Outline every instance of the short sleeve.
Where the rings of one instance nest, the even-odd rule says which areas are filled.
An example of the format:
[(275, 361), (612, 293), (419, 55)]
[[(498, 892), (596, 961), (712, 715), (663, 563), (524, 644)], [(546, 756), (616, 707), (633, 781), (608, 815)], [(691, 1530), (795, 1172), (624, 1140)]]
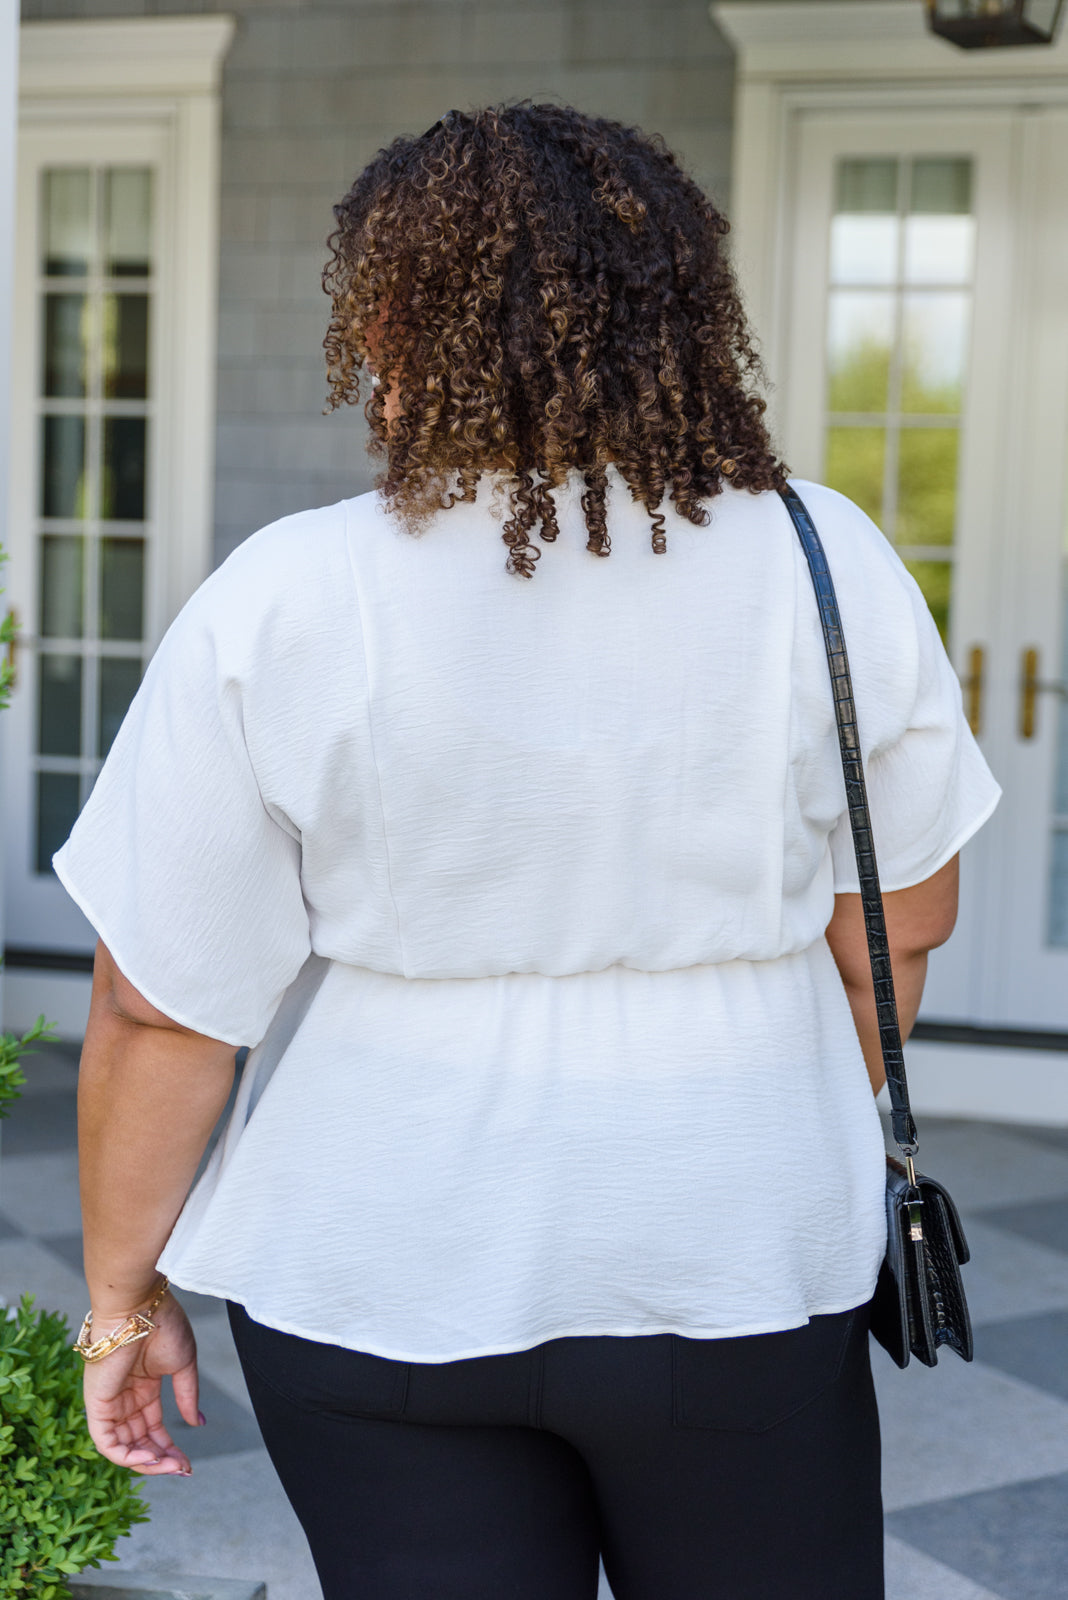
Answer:
[(182, 1025), (240, 1047), (260, 1041), (284, 993), (311, 952), (308, 919), (301, 888), (301, 843), (296, 829), (263, 802), (246, 743), (241, 662), (243, 621), (227, 606), (227, 580), (216, 573), (181, 612), (156, 653), (72, 834), (52, 862), (61, 881), (113, 955), (121, 971), (151, 1003)]
[[(914, 665), (912, 705), (902, 723), (869, 750), (865, 738), (865, 710), (860, 684), (863, 673), (853, 666), (861, 741), (865, 751), (865, 774), (880, 881), (884, 892), (905, 888), (923, 882), (951, 859), (992, 814), (1001, 793), (964, 716), (960, 684), (945, 651), (932, 616), (917, 585), (888, 550), (910, 603), (906, 628), (910, 636), (897, 639), (897, 650)], [(835, 893), (860, 892), (849, 814), (843, 813), (830, 836)], [(848, 624), (843, 616), (851, 662), (862, 654), (863, 636), (850, 648)], [(878, 692), (878, 685), (867, 685), (869, 695)]]

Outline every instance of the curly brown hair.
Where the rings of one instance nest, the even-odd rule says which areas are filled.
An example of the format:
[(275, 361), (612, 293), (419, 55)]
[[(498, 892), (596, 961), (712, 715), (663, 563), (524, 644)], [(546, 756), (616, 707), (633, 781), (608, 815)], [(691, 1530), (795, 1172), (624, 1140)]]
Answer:
[[(331, 408), (359, 401), (360, 370), (371, 360), (378, 381), (366, 406), (372, 453), (387, 459), (378, 490), (414, 532), (439, 508), (474, 499), (482, 472), (503, 472), (511, 500), (503, 534), (509, 571), (529, 578), (541, 551), (529, 538), (536, 527), (546, 543), (559, 533), (552, 491), (579, 469), (590, 552), (607, 557), (606, 468), (612, 462), (651, 518), (653, 550), (665, 550), (664, 495), (691, 524), (709, 523), (703, 500), (719, 493), (725, 481), (755, 492), (783, 487), (787, 472), (771, 447), (754, 384), (762, 374), (722, 242), (730, 226), (658, 137), (564, 107), (524, 103), (448, 115), (420, 138), (398, 138), (371, 161), (339, 205), (322, 284), (332, 298), (332, 317), (325, 341)], [(383, 396), (396, 394), (388, 422)]]

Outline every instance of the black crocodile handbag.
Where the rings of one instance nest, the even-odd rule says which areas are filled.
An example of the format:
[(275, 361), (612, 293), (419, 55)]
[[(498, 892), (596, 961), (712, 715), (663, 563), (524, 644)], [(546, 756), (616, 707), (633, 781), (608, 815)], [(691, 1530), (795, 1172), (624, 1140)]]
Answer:
[(818, 533), (802, 499), (790, 488), (781, 492), (804, 551), (816, 593), (832, 685), (839, 742), (875, 992), (880, 1039), (891, 1106), (891, 1128), (903, 1160), (887, 1155), (886, 1207), (888, 1243), (871, 1306), (871, 1332), (900, 1368), (907, 1366), (911, 1354), (930, 1367), (937, 1363), (939, 1347), (946, 1346), (969, 1362), (973, 1355), (971, 1325), (959, 1268), (970, 1256), (957, 1211), (944, 1186), (914, 1170), (917, 1138), (909, 1097), (850, 673), (835, 590)]

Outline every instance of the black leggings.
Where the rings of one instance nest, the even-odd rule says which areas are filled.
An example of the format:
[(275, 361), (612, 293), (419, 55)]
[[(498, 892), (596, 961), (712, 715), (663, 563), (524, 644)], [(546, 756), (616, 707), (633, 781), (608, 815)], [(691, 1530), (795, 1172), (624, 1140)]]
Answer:
[(867, 1308), (815, 1317), (803, 1328), (756, 1336), (698, 1340), (672, 1336), (562, 1338), (523, 1352), (436, 1364), (398, 1362), (309, 1341), (265, 1327), (231, 1304), (233, 1332), (266, 1446), (311, 1545), (325, 1600), (596, 1600), (600, 1554), (616, 1600), (883, 1600), (879, 1423), (868, 1356)]

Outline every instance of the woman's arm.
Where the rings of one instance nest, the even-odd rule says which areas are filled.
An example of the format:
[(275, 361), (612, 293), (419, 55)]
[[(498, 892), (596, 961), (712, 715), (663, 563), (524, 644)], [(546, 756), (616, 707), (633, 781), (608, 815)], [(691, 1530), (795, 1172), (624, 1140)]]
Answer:
[[(85, 1268), (90, 1294), (93, 1338), (101, 1337), (147, 1304), (159, 1279), (155, 1264), (185, 1200), (208, 1139), (229, 1094), (233, 1079), (235, 1047), (181, 1026), (147, 1002), (119, 970), (105, 945), (97, 946), (89, 1021), (81, 1061), (78, 1096), (79, 1152)], [(195, 1344), (182, 1308), (169, 1294), (153, 1317), (159, 1331), (85, 1367), (85, 1392), (90, 1431), (99, 1449), (112, 1460), (149, 1472), (189, 1471), (188, 1461), (163, 1427), (160, 1406), (160, 1379), (170, 1373), (181, 1415), (197, 1425)]]
[[(885, 916), (902, 1038), (907, 1038), (915, 1022), (922, 995), (929, 951), (946, 942), (953, 930), (957, 916), (960, 858), (956, 856), (921, 884), (883, 895)], [(860, 894), (842, 894), (835, 896), (835, 909), (825, 934), (844, 984), (874, 1092), (878, 1094), (885, 1082), (877, 1022), (874, 992)]]

